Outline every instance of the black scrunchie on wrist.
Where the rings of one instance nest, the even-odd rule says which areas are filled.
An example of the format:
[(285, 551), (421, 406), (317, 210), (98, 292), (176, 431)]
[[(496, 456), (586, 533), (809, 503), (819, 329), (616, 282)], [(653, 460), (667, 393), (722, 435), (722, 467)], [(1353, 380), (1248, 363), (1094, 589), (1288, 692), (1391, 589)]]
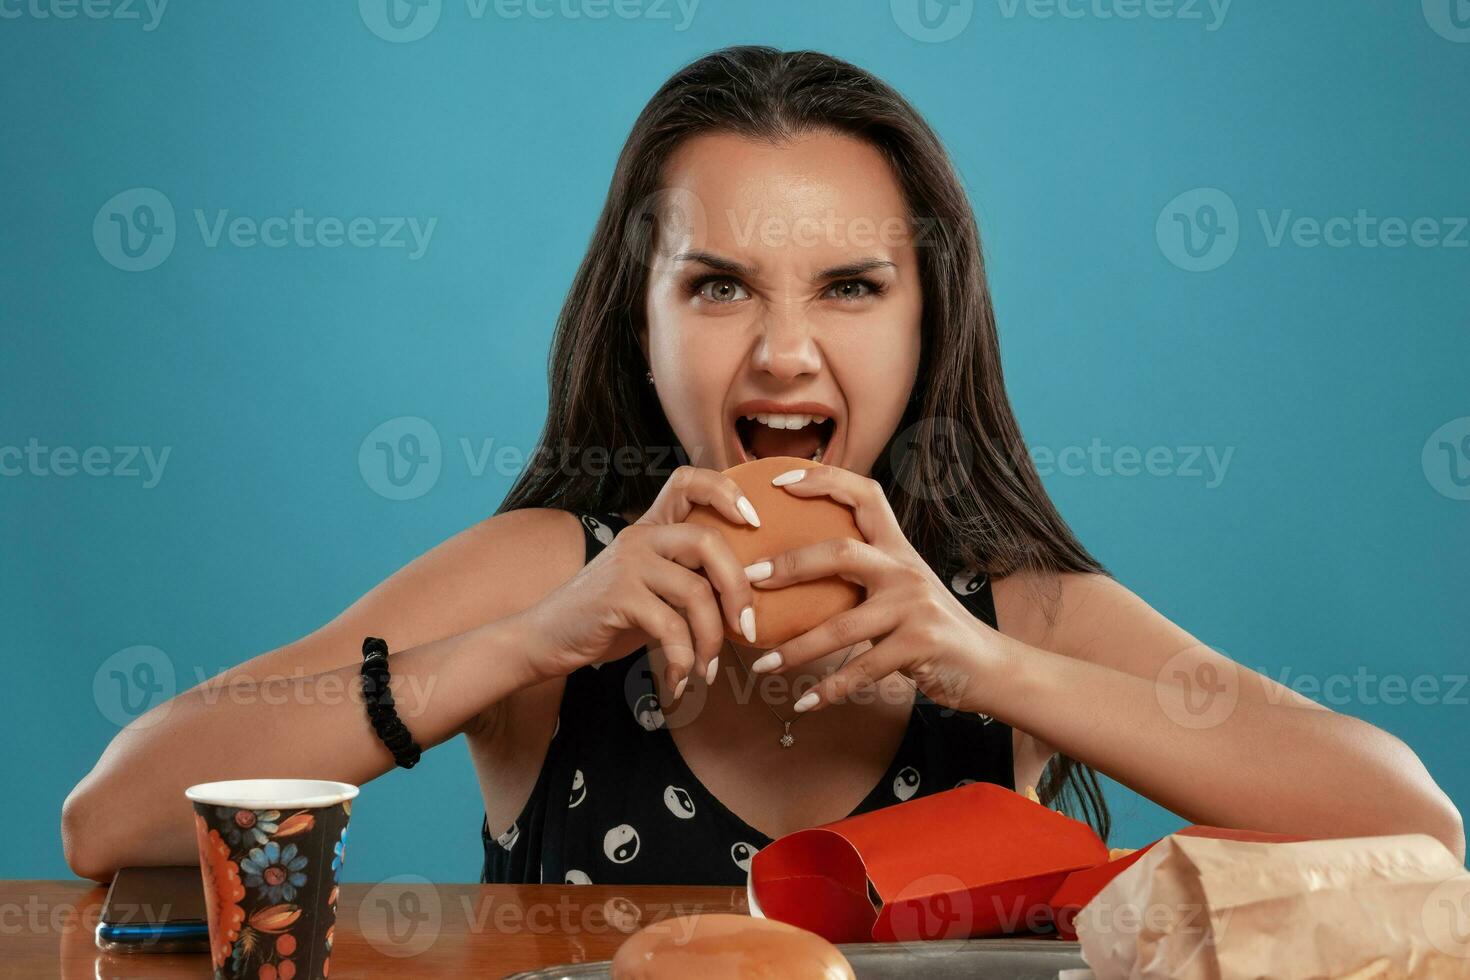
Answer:
[(398, 766), (411, 769), (420, 759), (421, 749), (396, 714), (395, 704), (389, 685), (390, 674), (388, 664), (389, 651), (384, 640), (374, 637), (366, 637), (363, 642), (362, 687), (369, 719), (379, 738), (391, 752)]

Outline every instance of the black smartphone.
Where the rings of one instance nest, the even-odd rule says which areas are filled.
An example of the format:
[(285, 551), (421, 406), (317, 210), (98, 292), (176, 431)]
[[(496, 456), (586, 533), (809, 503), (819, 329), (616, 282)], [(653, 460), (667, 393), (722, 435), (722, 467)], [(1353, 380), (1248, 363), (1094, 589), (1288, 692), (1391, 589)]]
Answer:
[(97, 947), (109, 951), (169, 952), (209, 952), (208, 926), (201, 871), (198, 866), (130, 867), (121, 869), (115, 874), (104, 903), (96, 933)]

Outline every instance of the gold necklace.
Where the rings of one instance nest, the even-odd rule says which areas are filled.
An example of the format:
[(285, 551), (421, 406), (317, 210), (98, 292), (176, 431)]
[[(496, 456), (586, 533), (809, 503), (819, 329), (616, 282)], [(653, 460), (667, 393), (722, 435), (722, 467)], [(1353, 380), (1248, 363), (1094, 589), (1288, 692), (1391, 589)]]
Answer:
[[(783, 731), (779, 739), (779, 744), (784, 748), (791, 748), (795, 742), (795, 738), (790, 731), (791, 726), (797, 718), (785, 719), (756, 691), (756, 695), (759, 699), (783, 726)], [(747, 677), (752, 681), (753, 690), (756, 686), (753, 675), (743, 661), (734, 651), (728, 639), (726, 645), (733, 659), (740, 663)], [(856, 643), (838, 667), (834, 668), (834, 672), (841, 669), (851, 657)]]

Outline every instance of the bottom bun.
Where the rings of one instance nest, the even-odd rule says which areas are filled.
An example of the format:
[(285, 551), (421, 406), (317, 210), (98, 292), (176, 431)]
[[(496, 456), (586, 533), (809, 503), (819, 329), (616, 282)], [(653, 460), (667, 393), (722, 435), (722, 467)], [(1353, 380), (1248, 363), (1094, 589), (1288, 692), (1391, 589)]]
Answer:
[(677, 915), (651, 924), (629, 937), (612, 958), (612, 980), (665, 980), (697, 977), (701, 980), (751, 980), (780, 977), (784, 980), (855, 980), (851, 965), (836, 947), (816, 934), (782, 922), (728, 913)]

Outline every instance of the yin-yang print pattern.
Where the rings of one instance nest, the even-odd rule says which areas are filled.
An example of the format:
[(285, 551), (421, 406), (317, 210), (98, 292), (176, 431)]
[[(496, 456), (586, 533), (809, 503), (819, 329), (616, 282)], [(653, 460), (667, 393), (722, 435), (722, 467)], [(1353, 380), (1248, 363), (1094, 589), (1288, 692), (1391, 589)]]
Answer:
[(583, 514), (580, 519), (587, 531), (604, 547), (612, 543), (615, 536), (614, 530), (591, 515)]
[[(578, 884), (744, 884), (758, 852), (770, 839), (736, 815), (687, 768), (674, 743), (674, 713), (666, 720), (653, 677), (647, 675), (648, 650), (644, 648), (569, 677), (547, 757), (548, 778), (539, 781), (521, 814), (504, 834), (485, 833), (486, 869), (481, 880)], [(1010, 732), (1002, 722), (977, 713), (946, 711), (919, 695), (906, 735), (894, 758), (853, 813), (865, 813), (978, 781), (1010, 783)], [(950, 566), (937, 576), (974, 615), (995, 627), (990, 578), (983, 568)], [(589, 560), (602, 551), (627, 524), (618, 514), (576, 514), (585, 535)]]
[[(951, 590), (957, 595), (963, 598), (972, 596), (979, 592), (989, 581), (988, 574), (972, 567), (962, 567), (953, 573), (950, 579)], [(982, 724), (988, 724), (993, 721), (993, 717), (985, 713), (973, 712)]]
[(913, 797), (918, 791), (921, 780), (920, 772), (913, 766), (904, 766), (895, 776), (892, 787), (893, 795), (900, 801), (905, 801)]

